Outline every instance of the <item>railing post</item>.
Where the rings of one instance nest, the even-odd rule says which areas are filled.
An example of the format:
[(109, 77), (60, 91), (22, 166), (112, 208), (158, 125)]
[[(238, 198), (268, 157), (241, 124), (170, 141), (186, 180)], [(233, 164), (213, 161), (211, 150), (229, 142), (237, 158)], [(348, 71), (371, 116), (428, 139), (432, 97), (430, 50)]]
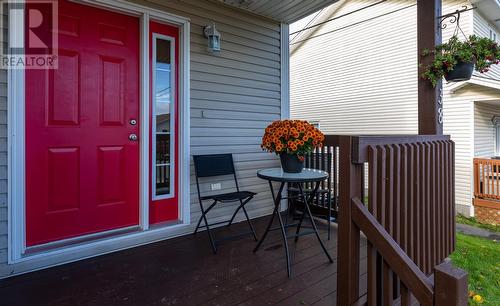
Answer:
[(468, 305), (467, 289), (467, 273), (460, 269), (453, 267), (451, 261), (446, 261), (435, 267), (434, 276), (434, 306), (449, 306), (451, 305), (464, 306)]
[(353, 137), (349, 136), (340, 137), (339, 182), (340, 198), (339, 209), (338, 248), (337, 270), (338, 274), (337, 289), (337, 305), (350, 305), (359, 299), (359, 291), (360, 235), (359, 228), (353, 223), (351, 212), (351, 199), (355, 197), (362, 198), (361, 189), (363, 174), (363, 164), (356, 164), (352, 163), (352, 158), (353, 150), (352, 146), (353, 142)]

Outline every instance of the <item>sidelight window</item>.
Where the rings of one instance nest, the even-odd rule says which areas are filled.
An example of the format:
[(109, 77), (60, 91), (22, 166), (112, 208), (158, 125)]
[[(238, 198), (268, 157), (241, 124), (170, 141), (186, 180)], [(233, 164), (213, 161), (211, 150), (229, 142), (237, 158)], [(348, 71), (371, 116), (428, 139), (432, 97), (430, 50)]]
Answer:
[(175, 112), (174, 108), (175, 90), (174, 82), (175, 78), (174, 69), (174, 43), (173, 38), (166, 36), (157, 34), (153, 34), (152, 56), (153, 54), (152, 77), (152, 150), (153, 154), (152, 161), (152, 172), (153, 178), (152, 191), (154, 199), (168, 198), (173, 196), (175, 175), (174, 174), (175, 134)]

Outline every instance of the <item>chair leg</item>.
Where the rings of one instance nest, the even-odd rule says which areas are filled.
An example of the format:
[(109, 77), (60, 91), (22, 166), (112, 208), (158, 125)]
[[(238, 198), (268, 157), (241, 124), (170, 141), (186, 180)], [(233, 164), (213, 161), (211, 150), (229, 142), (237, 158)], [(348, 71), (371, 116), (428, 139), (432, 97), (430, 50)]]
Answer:
[(328, 238), (326, 239), (330, 240), (331, 236), (331, 213), (332, 205), (331, 196), (332, 195), (328, 194), (328, 200), (327, 198), (328, 204), (328, 218), (327, 223), (328, 229), (327, 234)]
[[(300, 231), (302, 223), (304, 219), (305, 213), (305, 208), (304, 206), (304, 210), (301, 217), (296, 229), (296, 235), (298, 235)], [(299, 238), (299, 236), (296, 236), (294, 240), (296, 241), (294, 242), (297, 242)], [(303, 205), (308, 205), (306, 204), (305, 204)]]
[(200, 217), (194, 232), (193, 234), (196, 235), (200, 226), (201, 222), (203, 218), (203, 214), (204, 215), (203, 213), (201, 217), (200, 215)]
[(244, 213), (247, 220), (249, 226), (253, 234), (253, 236), (256, 242), (257, 240), (258, 242), (258, 239), (254, 228), (252, 223), (251, 222), (247, 212), (244, 206), (242, 206), (242, 209)]
[(235, 211), (232, 216), (228, 224), (227, 223), (227, 227), (231, 226), (233, 221), (234, 221), (234, 219), (239, 211), (248, 201), (247, 200), (244, 204), (240, 199), (240, 204)]
[(202, 213), (202, 217), (201, 215), (200, 218), (198, 222), (195, 230), (193, 234), (197, 234), (199, 227), (200, 229), (201, 222), (204, 216), (214, 207), (217, 202), (218, 201), (214, 201), (205, 211), (201, 202), (200, 203), (200, 208)]
[(217, 253), (217, 249), (210, 229), (208, 221), (206, 217), (206, 214), (216, 205), (217, 201), (214, 201), (205, 211), (202, 204), (200, 200), (200, 207), (202, 214), (199, 220), (196, 228), (193, 234), (197, 234), (198, 229), (200, 228), (201, 222), (203, 220), (205, 224), (206, 230), (209, 237), (209, 239), (213, 253), (215, 254)]
[(205, 223), (207, 233), (208, 233), (209, 238), (213, 253), (215, 254), (217, 253), (217, 249), (213, 238), (211, 233), (207, 219), (205, 215), (206, 214), (203, 214), (203, 218)]

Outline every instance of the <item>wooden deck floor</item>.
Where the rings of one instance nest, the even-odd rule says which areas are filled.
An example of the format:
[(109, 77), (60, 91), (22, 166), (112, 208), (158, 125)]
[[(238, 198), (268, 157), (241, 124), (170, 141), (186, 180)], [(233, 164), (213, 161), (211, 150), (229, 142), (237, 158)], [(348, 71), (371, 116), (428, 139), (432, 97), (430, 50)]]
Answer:
[[(284, 251), (278, 231), (273, 231), (256, 255), (252, 251), (255, 243), (251, 236), (220, 244), (217, 256), (212, 254), (206, 234), (190, 235), (44, 270), (0, 281), (0, 305), (178, 305), (336, 305), (336, 262), (330, 264), (314, 236), (305, 236), (300, 238), (298, 244), (289, 239), (293, 263), (291, 279), (287, 278)], [(336, 258), (336, 229), (332, 228), (332, 240), (326, 241), (325, 225), (320, 225), (322, 235), (332, 257)], [(254, 220), (258, 235), (262, 234), (267, 218)], [(246, 224), (241, 223), (232, 226), (231, 232), (236, 231)], [(362, 261), (361, 273), (365, 275), (366, 269), (366, 261)], [(217, 231), (218, 236), (230, 232), (227, 228)], [(366, 254), (366, 249), (362, 246), (362, 254)]]

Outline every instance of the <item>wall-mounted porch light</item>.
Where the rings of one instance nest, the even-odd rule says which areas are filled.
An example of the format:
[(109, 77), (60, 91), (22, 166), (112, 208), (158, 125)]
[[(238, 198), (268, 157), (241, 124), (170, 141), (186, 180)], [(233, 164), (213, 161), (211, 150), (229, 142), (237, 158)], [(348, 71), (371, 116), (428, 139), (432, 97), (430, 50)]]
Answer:
[(220, 33), (216, 30), (215, 25), (213, 22), (212, 25), (211, 25), (204, 27), (204, 34), (208, 41), (207, 47), (207, 51), (212, 53), (214, 52), (218, 52), (221, 50), (221, 46)]

